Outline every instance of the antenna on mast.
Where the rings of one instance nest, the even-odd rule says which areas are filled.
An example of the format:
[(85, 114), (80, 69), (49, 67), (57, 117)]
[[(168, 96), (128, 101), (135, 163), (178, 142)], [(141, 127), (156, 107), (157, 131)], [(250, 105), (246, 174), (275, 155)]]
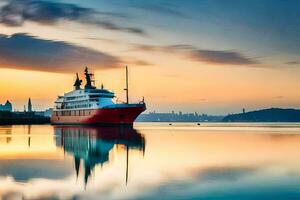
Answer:
[(94, 74), (93, 73), (89, 73), (88, 68), (86, 67), (84, 73), (86, 78), (86, 82), (85, 89), (96, 89), (96, 87), (94, 86), (95, 80), (94, 82), (93, 76)]
[(128, 89), (128, 68), (126, 65), (126, 88), (123, 90), (126, 90), (126, 102), (128, 105), (129, 101), (129, 96), (128, 92), (129, 94)]
[(78, 73), (76, 73), (76, 79), (74, 84), (75, 90), (80, 90), (81, 88), (80, 87), (82, 82), (83, 81), (79, 79)]

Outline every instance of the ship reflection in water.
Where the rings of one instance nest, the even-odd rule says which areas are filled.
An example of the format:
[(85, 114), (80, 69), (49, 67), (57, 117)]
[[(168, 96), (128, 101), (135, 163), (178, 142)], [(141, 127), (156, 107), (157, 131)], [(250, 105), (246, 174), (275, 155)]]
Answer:
[(194, 123), (175, 123), (171, 126), (167, 123), (136, 123), (134, 129), (125, 128), (66, 126), (34, 125), (30, 126), (0, 126), (0, 200), (39, 200), (43, 199), (68, 200), (94, 200), (98, 199), (117, 200), (121, 199), (140, 200), (164, 199), (177, 200), (221, 200), (264, 200), (268, 199), (285, 200), (300, 200), (300, 159), (298, 159), (300, 152), (300, 124), (262, 124), (238, 124), (202, 123), (200, 127)]
[(144, 137), (133, 128), (117, 127), (98, 127), (64, 126), (58, 126), (54, 127), (56, 138), (56, 145), (63, 148), (64, 152), (74, 157), (74, 164), (76, 172), (76, 176), (78, 177), (81, 163), (84, 169), (84, 181), (85, 185), (86, 185), (90, 176), (94, 170), (97, 165), (102, 165), (107, 162), (109, 162), (109, 153), (113, 148), (115, 146), (123, 146), (126, 150), (126, 185), (128, 180), (128, 163), (130, 150), (134, 150), (141, 151), (144, 155), (145, 147), (145, 141)]

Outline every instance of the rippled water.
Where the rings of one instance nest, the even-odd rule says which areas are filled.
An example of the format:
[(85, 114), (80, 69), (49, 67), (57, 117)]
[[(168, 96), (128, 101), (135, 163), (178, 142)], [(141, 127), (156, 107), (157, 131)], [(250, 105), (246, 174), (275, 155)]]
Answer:
[(223, 124), (213, 124), (209, 123), (198, 125), (194, 123), (137, 123), (134, 129), (129, 129), (90, 127), (54, 127), (49, 125), (15, 126), (0, 126), (0, 199), (207, 199), (211, 200), (224, 199), (250, 200), (255, 199), (300, 199), (300, 124), (277, 124), (267, 123), (247, 124), (243, 123)]

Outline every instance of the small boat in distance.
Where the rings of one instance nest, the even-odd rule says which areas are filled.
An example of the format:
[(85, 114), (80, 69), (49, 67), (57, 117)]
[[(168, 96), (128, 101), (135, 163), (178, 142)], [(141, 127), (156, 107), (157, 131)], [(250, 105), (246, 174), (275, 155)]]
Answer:
[(55, 106), (51, 118), (51, 123), (56, 125), (69, 124), (94, 125), (125, 125), (132, 126), (134, 121), (140, 113), (146, 110), (144, 99), (138, 103), (129, 103), (128, 88), (128, 69), (126, 65), (126, 88), (124, 89), (126, 92), (126, 103), (118, 103), (114, 102), (115, 94), (107, 89), (105, 89), (102, 84), (101, 88), (95, 88), (94, 83), (93, 74), (89, 72), (86, 66), (85, 73), (86, 85), (81, 89), (82, 80), (79, 79), (78, 74), (74, 85), (74, 90), (63, 95), (65, 96), (59, 96), (55, 102)]

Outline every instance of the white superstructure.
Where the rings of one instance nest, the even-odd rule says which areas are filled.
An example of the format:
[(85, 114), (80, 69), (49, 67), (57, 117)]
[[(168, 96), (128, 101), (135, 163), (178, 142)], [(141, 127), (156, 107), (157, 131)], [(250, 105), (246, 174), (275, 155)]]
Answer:
[(115, 97), (114, 93), (107, 90), (102, 87), (101, 89), (78, 89), (64, 94), (64, 96), (58, 96), (57, 100), (55, 102), (55, 110), (67, 110), (86, 109), (94, 109), (108, 107), (115, 105), (114, 98)]

